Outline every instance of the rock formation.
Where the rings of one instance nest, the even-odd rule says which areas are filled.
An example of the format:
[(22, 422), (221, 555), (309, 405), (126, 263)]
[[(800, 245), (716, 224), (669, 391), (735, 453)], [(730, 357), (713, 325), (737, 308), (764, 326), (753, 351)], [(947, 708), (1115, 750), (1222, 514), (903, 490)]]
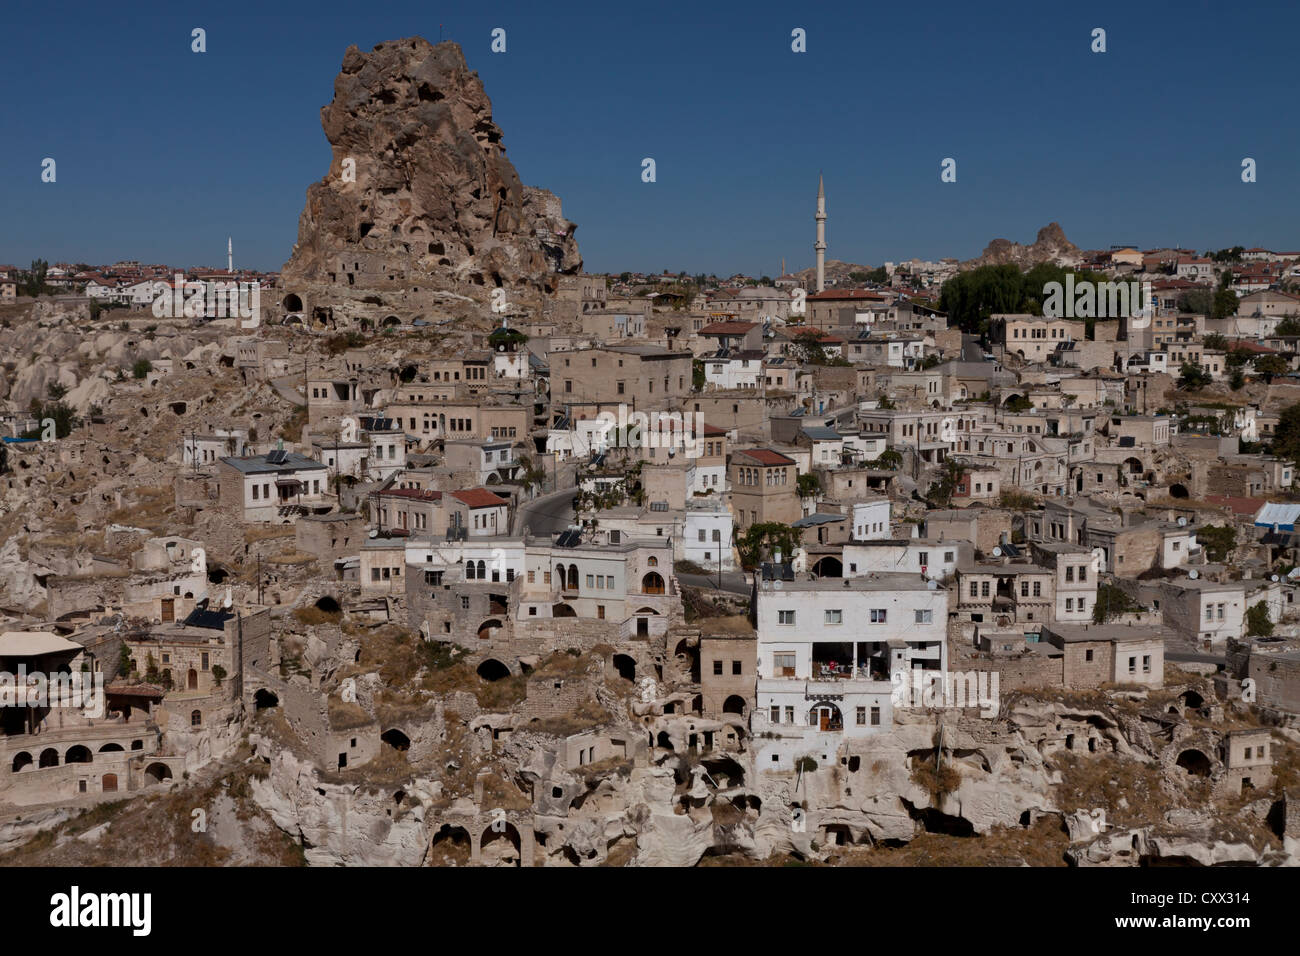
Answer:
[(989, 243), (980, 257), (963, 265), (967, 267), (990, 265), (1015, 264), (1023, 269), (1046, 262), (1067, 266), (1078, 265), (1082, 260), (1081, 251), (1067, 239), (1059, 223), (1053, 221), (1038, 231), (1035, 242), (1027, 246), (1002, 238), (996, 239)]
[(502, 145), (502, 132), (492, 120), (491, 105), (476, 72), (469, 71), (459, 45), (448, 41), (435, 46), (417, 37), (377, 45), (368, 55), (351, 46), (344, 57), (332, 102), (322, 109), (322, 124), (333, 153), (329, 174), (309, 188), (292, 257), (283, 270), (282, 312), (305, 312), (304, 322), (317, 325), (369, 319), (377, 326), (393, 315), (405, 323), (417, 318), (434, 319), (490, 301), (493, 288), (504, 288), (509, 306), (525, 306), (556, 289), (559, 275), (579, 273), (582, 263), (574, 236), (576, 226), (562, 217), (560, 200), (547, 190), (523, 186)]

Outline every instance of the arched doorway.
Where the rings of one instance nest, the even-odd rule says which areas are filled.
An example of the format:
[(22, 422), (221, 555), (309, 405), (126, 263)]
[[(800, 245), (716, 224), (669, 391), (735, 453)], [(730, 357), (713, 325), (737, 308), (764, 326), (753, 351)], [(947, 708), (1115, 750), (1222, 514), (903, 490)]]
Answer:
[(518, 830), (508, 821), (494, 821), (482, 834), (480, 848), (480, 862), (486, 865), (510, 866), (517, 867), (522, 866), (521, 838)]
[(843, 729), (842, 716), (838, 706), (828, 701), (822, 701), (813, 705), (808, 714), (809, 725), (823, 732), (839, 731)]
[(642, 578), (642, 593), (652, 595), (661, 595), (665, 593), (664, 580), (660, 574), (656, 572), (649, 572)]
[(30, 753), (25, 751), (20, 751), (14, 756), (11, 768), (12, 772), (17, 773), (34, 763), (34, 759)]
[(101, 786), (102, 792), (116, 792), (118, 788), (118, 779), (116, 774), (112, 773), (107, 773), (102, 776)]
[(274, 707), (279, 706), (278, 696), (265, 688), (260, 688), (254, 696), (255, 709), (259, 711)]
[(190, 668), (187, 673), (187, 690), (198, 690), (198, 673), (194, 668)]
[(409, 750), (411, 743), (410, 738), (398, 728), (392, 728), (381, 734), (381, 741), (400, 752), (404, 752)]
[(570, 605), (562, 603), (553, 606), (552, 611), (552, 617), (559, 618), (571, 618), (576, 617), (576, 613)]
[(159, 784), (167, 780), (172, 779), (173, 775), (171, 769), (167, 764), (160, 762), (155, 762), (146, 767), (145, 772), (147, 779), (147, 783), (154, 784)]
[(635, 676), (636, 672), (635, 661), (630, 656), (622, 654), (617, 654), (612, 657), (612, 662), (616, 670), (620, 677), (628, 681), (635, 681)]
[(92, 762), (92, 754), (88, 747), (81, 745), (75, 745), (67, 750), (64, 760), (64, 764), (77, 763), (88, 763)]
[(499, 630), (503, 625), (499, 619), (489, 619), (480, 624), (478, 630), (478, 638), (481, 640), (490, 640), (494, 638)]
[(477, 675), (485, 681), (493, 682), (510, 676), (510, 672), (507, 666), (498, 660), (487, 658), (480, 663), (476, 669)]
[(724, 701), (722, 712), (744, 716), (746, 712), (746, 701), (740, 695), (731, 695)]
[(1210, 776), (1212, 765), (1210, 760), (1202, 751), (1195, 749), (1190, 749), (1180, 753), (1175, 764), (1192, 776), (1206, 777)]
[(1189, 497), (1189, 492), (1185, 485), (1177, 483), (1170, 486), (1170, 497), (1177, 499), (1185, 499)]
[(286, 312), (294, 313), (303, 311), (303, 302), (299, 296), (291, 293), (285, 296), (283, 303), (284, 308)]
[(469, 832), (462, 827), (444, 823), (434, 835), (431, 844), (430, 862), (434, 865), (444, 866), (451, 865), (468, 865), (471, 860), (471, 840)]
[(840, 559), (834, 556), (828, 555), (818, 560), (814, 565), (812, 570), (814, 574), (821, 578), (841, 578), (843, 575), (843, 565)]
[(41, 752), (38, 763), (38, 768), (54, 767), (59, 765), (59, 756), (58, 751), (54, 748), (47, 748)]

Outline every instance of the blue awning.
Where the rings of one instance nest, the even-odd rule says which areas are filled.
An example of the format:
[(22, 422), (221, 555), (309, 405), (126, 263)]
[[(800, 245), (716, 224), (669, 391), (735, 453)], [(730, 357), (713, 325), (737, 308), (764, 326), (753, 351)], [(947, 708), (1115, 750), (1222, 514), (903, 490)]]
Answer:
[(1269, 502), (1262, 506), (1255, 516), (1253, 524), (1257, 527), (1265, 527), (1288, 531), (1296, 531), (1297, 517), (1300, 517), (1300, 504), (1282, 503)]

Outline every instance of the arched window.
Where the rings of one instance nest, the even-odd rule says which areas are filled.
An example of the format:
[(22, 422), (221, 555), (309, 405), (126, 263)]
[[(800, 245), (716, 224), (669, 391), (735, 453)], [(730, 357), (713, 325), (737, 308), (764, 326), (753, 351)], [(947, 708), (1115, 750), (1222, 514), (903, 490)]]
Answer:
[(190, 716), (192, 728), (201, 726), (202, 719), (201, 710), (193, 710)]
[(486, 565), (484, 560), (479, 560), (477, 563), (477, 578), (481, 580), (486, 579)]
[(649, 556), (647, 563), (649, 567), (658, 567), (658, 561), (656, 556)]

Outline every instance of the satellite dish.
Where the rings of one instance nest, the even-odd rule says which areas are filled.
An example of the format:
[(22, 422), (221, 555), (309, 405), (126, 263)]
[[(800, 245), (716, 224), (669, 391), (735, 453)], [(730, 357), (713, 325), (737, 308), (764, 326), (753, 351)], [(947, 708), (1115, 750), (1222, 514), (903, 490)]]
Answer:
[(1271, 581), (1276, 582), (1280, 580), (1279, 575), (1275, 574), (1273, 574), (1270, 579)]
[(994, 547), (991, 554), (995, 557), (999, 557), (1002, 556), (1002, 549), (999, 547)]
[(1189, 570), (1189, 578), (1194, 580), (1199, 577), (1199, 573), (1196, 569)]
[(927, 581), (927, 588), (932, 591), (937, 589), (938, 585), (936, 581), (932, 579)]
[(1177, 524), (1181, 527), (1186, 525), (1187, 521), (1186, 517), (1180, 516), (1177, 520)]
[(781, 580), (776, 580), (772, 582), (774, 590), (781, 590), (783, 586)]
[(368, 537), (373, 539), (378, 537), (378, 529), (371, 529), (368, 533)]

